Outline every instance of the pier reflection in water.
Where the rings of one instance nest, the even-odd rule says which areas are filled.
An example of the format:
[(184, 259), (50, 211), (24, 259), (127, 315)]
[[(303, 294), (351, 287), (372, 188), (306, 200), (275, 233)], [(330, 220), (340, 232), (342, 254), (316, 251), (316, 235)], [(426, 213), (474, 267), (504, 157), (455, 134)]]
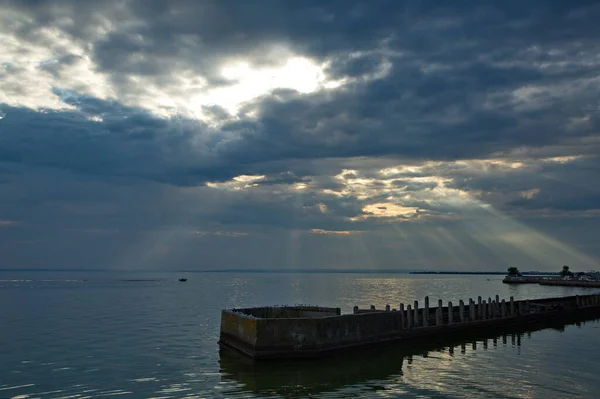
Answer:
[[(598, 329), (600, 320), (580, 319), (567, 322), (551, 322), (532, 328), (511, 329), (497, 335), (465, 335), (450, 341), (442, 339), (412, 344), (408, 347), (400, 344), (377, 348), (356, 350), (351, 353), (317, 360), (264, 362), (255, 362), (228, 350), (220, 351), (221, 377), (231, 396), (240, 396), (245, 393), (252, 396), (303, 397), (461, 397), (467, 396), (513, 398), (548, 393), (549, 397), (579, 397), (589, 395), (589, 388), (596, 384), (586, 385), (586, 380), (595, 378), (595, 365), (587, 365), (583, 359), (578, 369), (563, 370), (561, 358), (570, 357), (569, 364), (576, 364), (577, 350), (573, 351), (572, 342), (590, 335), (589, 328)], [(553, 352), (544, 351), (544, 347), (552, 343)], [(561, 339), (565, 340), (564, 345), (556, 344)], [(600, 348), (589, 348), (596, 351), (600, 354)]]

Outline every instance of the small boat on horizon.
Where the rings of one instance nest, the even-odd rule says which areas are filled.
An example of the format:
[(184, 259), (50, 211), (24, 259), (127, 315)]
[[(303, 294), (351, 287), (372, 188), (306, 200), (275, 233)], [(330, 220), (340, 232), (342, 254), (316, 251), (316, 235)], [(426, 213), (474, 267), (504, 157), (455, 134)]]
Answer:
[(182, 282), (186, 282), (187, 280), (187, 278), (179, 278), (179, 281)]

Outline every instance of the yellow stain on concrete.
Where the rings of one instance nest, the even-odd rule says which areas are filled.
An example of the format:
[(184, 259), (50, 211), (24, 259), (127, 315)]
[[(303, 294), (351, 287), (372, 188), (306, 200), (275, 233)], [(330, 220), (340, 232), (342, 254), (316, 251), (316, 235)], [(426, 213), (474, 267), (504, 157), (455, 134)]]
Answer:
[(257, 335), (257, 319), (244, 317), (230, 312), (222, 312), (221, 328), (221, 332), (226, 333), (248, 343), (255, 344)]

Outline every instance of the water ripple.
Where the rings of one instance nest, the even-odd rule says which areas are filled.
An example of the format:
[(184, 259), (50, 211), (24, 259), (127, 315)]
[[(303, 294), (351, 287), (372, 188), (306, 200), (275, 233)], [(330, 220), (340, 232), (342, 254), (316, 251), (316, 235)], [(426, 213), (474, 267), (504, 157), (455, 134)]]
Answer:
[(172, 274), (126, 276), (57, 276), (50, 278), (17, 277), (0, 280), (0, 371), (0, 398), (80, 399), (103, 397), (144, 398), (294, 398), (483, 397), (492, 398), (553, 397), (594, 397), (600, 388), (596, 373), (600, 349), (599, 322), (590, 322), (554, 329), (479, 339), (440, 348), (399, 348), (361, 352), (349, 357), (297, 364), (293, 362), (275, 366), (259, 366), (234, 356), (218, 352), (217, 345), (221, 309), (225, 307), (289, 303), (315, 303), (328, 306), (341, 306), (346, 313), (355, 305), (362, 306), (407, 303), (427, 296), (454, 301), (470, 297), (496, 295), (519, 298), (555, 296), (569, 294), (554, 287), (511, 287), (475, 276), (441, 277), (335, 275), (201, 274), (181, 285)]

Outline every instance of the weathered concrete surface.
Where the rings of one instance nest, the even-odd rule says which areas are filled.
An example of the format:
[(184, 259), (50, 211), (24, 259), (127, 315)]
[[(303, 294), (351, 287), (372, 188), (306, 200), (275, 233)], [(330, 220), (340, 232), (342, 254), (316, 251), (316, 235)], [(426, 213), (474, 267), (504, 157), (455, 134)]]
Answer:
[[(279, 310), (275, 311), (265, 310), (264, 314), (279, 316), (271, 318), (257, 318), (256, 314), (260, 314), (259, 308), (239, 309), (235, 311), (223, 311), (222, 319), (220, 345), (234, 349), (256, 359), (306, 357), (318, 357), (334, 351), (395, 341), (406, 342), (416, 339), (487, 329), (497, 331), (499, 328), (551, 320), (559, 320), (579, 314), (600, 313), (599, 296), (584, 296), (521, 301), (513, 301), (517, 310), (514, 315), (498, 314), (483, 314), (483, 306), (461, 320), (458, 307), (430, 309), (436, 313), (428, 315), (431, 320), (441, 313), (439, 324), (427, 326), (409, 324), (414, 311), (409, 305), (406, 310), (394, 311), (374, 311), (363, 313), (312, 318), (306, 317), (280, 318), (287, 313), (284, 308), (263, 308)], [(294, 306), (292, 314), (302, 314), (302, 309)], [(313, 308), (310, 312), (320, 312)], [(471, 318), (474, 312), (477, 319)]]
[(221, 315), (221, 339), (231, 339), (231, 345), (245, 354), (252, 356), (253, 350), (257, 342), (257, 324), (263, 321), (247, 315), (237, 313), (232, 311), (224, 310)]
[(313, 306), (275, 306), (273, 307), (261, 307), (238, 309), (240, 310), (232, 309), (235, 311), (258, 318), (266, 319), (281, 318), (314, 318), (334, 316), (342, 314), (340, 308), (333, 308)]

